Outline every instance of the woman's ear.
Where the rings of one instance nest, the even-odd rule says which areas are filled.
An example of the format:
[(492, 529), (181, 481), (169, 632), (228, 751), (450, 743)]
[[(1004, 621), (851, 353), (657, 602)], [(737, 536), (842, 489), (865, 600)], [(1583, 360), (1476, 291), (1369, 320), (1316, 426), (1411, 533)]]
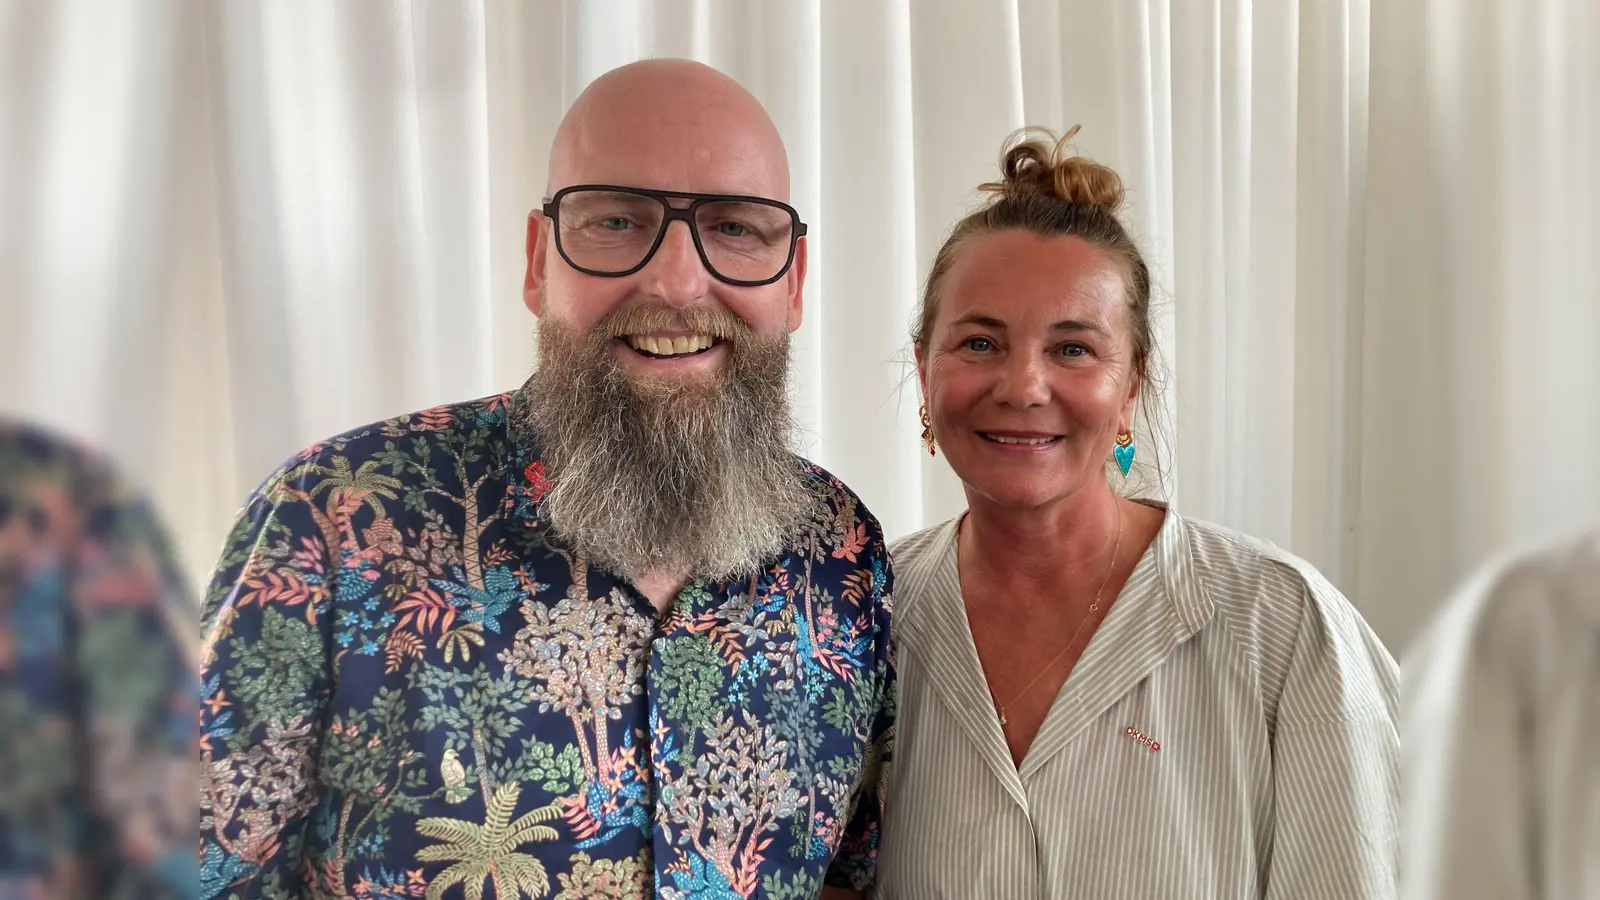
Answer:
[(1135, 372), (1130, 379), (1130, 385), (1123, 404), (1119, 424), (1119, 431), (1131, 432), (1134, 415), (1136, 410), (1142, 384), (1142, 378), (1139, 373)]

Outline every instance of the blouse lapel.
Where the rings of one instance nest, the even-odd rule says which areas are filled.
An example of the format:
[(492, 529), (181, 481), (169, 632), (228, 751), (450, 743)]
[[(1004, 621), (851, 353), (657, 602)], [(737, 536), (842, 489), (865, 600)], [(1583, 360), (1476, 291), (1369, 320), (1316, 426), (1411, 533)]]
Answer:
[(907, 643), (917, 652), (932, 684), (985, 763), (1021, 807), (1027, 809), (1027, 798), (995, 713), (962, 602), (956, 563), (956, 535), (960, 517), (944, 526), (936, 541), (919, 560), (915, 570), (902, 575), (911, 589), (922, 592), (916, 614), (898, 625), (907, 631)]
[(1042, 768), (1076, 737), (1158, 668), (1173, 651), (1210, 620), (1214, 607), (1199, 585), (1192, 564), (1186, 529), (1178, 515), (1169, 511), (1157, 538), (1138, 565), (1107, 616), (1067, 678), (1019, 769), (1024, 781)]

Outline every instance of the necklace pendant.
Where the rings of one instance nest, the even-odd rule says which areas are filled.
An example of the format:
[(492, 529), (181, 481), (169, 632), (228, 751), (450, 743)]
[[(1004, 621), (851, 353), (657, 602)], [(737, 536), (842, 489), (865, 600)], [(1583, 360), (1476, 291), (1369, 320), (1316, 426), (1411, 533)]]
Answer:
[(1007, 725), (1008, 721), (1003, 708), (997, 707), (997, 714), (999, 723), (1003, 726)]

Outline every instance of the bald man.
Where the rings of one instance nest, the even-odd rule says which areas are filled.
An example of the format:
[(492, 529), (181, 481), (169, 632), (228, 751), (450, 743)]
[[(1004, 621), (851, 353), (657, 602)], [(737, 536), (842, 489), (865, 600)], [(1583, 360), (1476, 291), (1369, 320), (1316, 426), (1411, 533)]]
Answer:
[(518, 391), (375, 423), (319, 443), (291, 459), (246, 501), (206, 599), (202, 700), (202, 897), (694, 898), (858, 896), (872, 887), (893, 716), (889, 566), (879, 524), (839, 480), (792, 454), (787, 388), (788, 335), (800, 324), (806, 229), (791, 206), (784, 146), (759, 103), (729, 78), (694, 62), (654, 59), (598, 78), (567, 112), (551, 152), (547, 197), (529, 219), (524, 301), (538, 319), (538, 370)]

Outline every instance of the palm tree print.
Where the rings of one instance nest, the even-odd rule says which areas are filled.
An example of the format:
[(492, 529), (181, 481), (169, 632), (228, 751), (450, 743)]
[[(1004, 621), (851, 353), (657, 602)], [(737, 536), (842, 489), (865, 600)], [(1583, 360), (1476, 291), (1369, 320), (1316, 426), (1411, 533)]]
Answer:
[(484, 883), (492, 881), (497, 899), (543, 898), (551, 888), (544, 865), (533, 856), (517, 852), (520, 847), (532, 841), (555, 841), (559, 836), (555, 829), (543, 824), (559, 816), (560, 809), (554, 805), (538, 808), (511, 822), (522, 790), (519, 784), (506, 784), (499, 787), (487, 807), (485, 820), (482, 825), (458, 819), (424, 818), (416, 823), (419, 835), (442, 842), (421, 848), (415, 857), (422, 862), (446, 862), (453, 863), (430, 880), (425, 897), (429, 900), (440, 900), (448, 889), (460, 884), (468, 900), (482, 900)]
[(316, 467), (313, 471), (324, 476), (310, 491), (310, 497), (315, 498), (320, 494), (329, 496), (331, 505), (342, 508), (350, 504), (366, 503), (375, 515), (381, 517), (385, 512), (381, 499), (396, 500), (405, 483), (396, 478), (380, 473), (378, 460), (369, 460), (352, 470), (349, 458), (338, 456), (332, 459), (331, 465)]
[(805, 469), (823, 508), (791, 548), (744, 582), (692, 582), (665, 616), (657, 616), (634, 585), (568, 547), (542, 518), (542, 497), (560, 473), (545, 471), (533, 439), (515, 427), (517, 398), (501, 396), (391, 420), (320, 442), (285, 465), (248, 500), (228, 539), (203, 615), (208, 630), (201, 665), (201, 863), (205, 900), (347, 897), (353, 900), (516, 898), (725, 898), (814, 896), (824, 880), (870, 888), (882, 773), (891, 729), (887, 569), (881, 532), (845, 488), (818, 469)]

